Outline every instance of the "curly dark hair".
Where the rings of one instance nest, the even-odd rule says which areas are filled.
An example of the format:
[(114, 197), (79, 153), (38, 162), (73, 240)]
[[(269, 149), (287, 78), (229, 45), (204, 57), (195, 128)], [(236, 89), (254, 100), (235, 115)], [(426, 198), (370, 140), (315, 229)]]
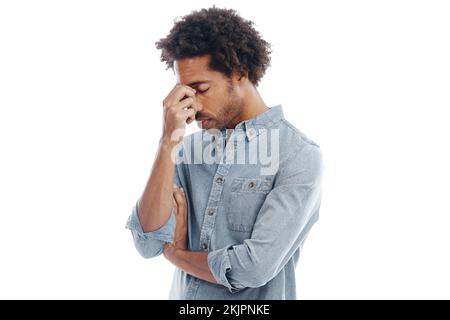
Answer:
[(155, 42), (157, 49), (161, 49), (161, 61), (166, 63), (167, 69), (172, 68), (175, 60), (194, 57), (209, 54), (211, 58), (209, 68), (221, 72), (229, 78), (234, 71), (247, 76), (256, 87), (270, 64), (270, 44), (260, 37), (260, 33), (253, 28), (253, 22), (240, 17), (234, 9), (222, 9), (214, 6), (210, 8), (193, 11), (189, 14), (184, 16), (178, 21), (174, 20), (174, 24), (168, 36)]

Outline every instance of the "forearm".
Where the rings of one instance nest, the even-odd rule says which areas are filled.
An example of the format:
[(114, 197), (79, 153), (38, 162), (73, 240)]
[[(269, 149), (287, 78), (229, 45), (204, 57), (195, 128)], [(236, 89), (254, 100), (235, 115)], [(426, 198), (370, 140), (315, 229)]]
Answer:
[(217, 283), (214, 277), (209, 268), (207, 259), (208, 255), (208, 252), (197, 252), (180, 249), (170, 244), (166, 244), (164, 251), (165, 257), (173, 264), (187, 273), (191, 275), (206, 281), (213, 283)]
[(171, 154), (176, 144), (161, 141), (159, 147), (157, 155), (153, 165), (151, 173), (143, 193), (140, 200), (138, 215), (144, 232), (148, 232), (156, 230), (163, 226), (169, 218), (173, 204), (172, 189), (173, 191), (173, 180), (175, 172), (175, 166)]

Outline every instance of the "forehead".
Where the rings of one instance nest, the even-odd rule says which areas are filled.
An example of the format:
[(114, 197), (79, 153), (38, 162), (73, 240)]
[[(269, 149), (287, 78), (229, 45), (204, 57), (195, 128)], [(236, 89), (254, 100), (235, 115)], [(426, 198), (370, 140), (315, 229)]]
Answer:
[(211, 81), (217, 78), (220, 74), (219, 72), (215, 71), (209, 69), (209, 56), (206, 55), (197, 57), (175, 60), (174, 65), (174, 70), (176, 78), (178, 84), (188, 85), (191, 83), (200, 81), (205, 80)]

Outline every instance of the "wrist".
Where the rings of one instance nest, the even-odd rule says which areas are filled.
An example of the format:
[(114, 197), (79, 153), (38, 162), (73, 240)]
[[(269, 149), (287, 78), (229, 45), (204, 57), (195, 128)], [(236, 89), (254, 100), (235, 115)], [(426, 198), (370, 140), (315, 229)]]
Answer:
[(185, 240), (174, 240), (173, 243), (173, 245), (176, 249), (187, 250), (187, 245)]
[(170, 138), (164, 136), (160, 138), (159, 142), (159, 146), (163, 148), (173, 148), (177, 146), (182, 141), (176, 141)]
[(163, 253), (167, 260), (171, 261), (175, 254), (178, 249), (173, 243), (165, 243)]

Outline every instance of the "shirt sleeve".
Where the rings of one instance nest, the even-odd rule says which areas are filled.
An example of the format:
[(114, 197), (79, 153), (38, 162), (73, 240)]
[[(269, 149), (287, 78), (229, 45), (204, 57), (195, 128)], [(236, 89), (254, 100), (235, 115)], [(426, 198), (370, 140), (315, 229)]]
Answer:
[(208, 253), (208, 265), (214, 277), (218, 283), (224, 285), (232, 293), (236, 292), (248, 287), (256, 288), (264, 285), (278, 274), (295, 252), (302, 244), (314, 223), (318, 220), (321, 197), (321, 186), (323, 166), (321, 150), (317, 145), (309, 144), (292, 154), (279, 166), (279, 170), (275, 178), (274, 187), (267, 196), (258, 214), (251, 237), (241, 244), (231, 245)]
[[(173, 207), (169, 218), (163, 226), (157, 230), (150, 232), (144, 232), (138, 216), (138, 210), (140, 198), (132, 208), (132, 212), (126, 223), (126, 228), (131, 230), (132, 235), (135, 247), (142, 257), (147, 258), (155, 257), (162, 254), (165, 243), (173, 241), (173, 236), (176, 224), (175, 213)], [(179, 164), (175, 165), (174, 183), (179, 186), (182, 186), (180, 175), (178, 172), (181, 168)]]

